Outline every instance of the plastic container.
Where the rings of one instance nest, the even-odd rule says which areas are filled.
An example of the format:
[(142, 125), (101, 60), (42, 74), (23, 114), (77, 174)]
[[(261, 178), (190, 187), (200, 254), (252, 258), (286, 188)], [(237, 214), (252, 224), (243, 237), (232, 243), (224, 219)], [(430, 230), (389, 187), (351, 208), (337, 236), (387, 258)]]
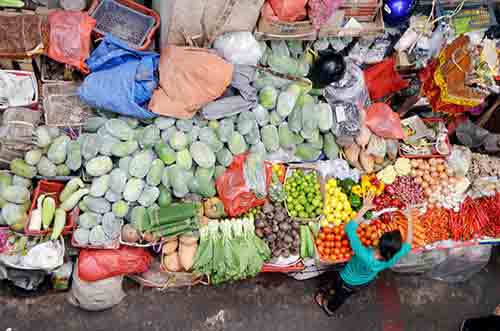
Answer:
[[(316, 169), (316, 166), (313, 164), (309, 164), (306, 163), (302, 164), (290, 164), (287, 168), (284, 181), (285, 185), (288, 178), (292, 175), (293, 171), (298, 169), (302, 170), (307, 173), (313, 171), (317, 173), (318, 181), (320, 185), (320, 189), (323, 203), (324, 205), (324, 182), (320, 174)], [(288, 215), (292, 220), (296, 220), (302, 223), (306, 223), (310, 221), (320, 221), (321, 215), (313, 219), (296, 217), (291, 216), (288, 207), (287, 201), (285, 199), (285, 207)]]
[(46, 125), (61, 127), (78, 127), (83, 125), (88, 117), (93, 116), (92, 108), (80, 100), (77, 90), (80, 84), (60, 83), (47, 83), (43, 85), (43, 104), (45, 121)]
[[(36, 207), (38, 197), (43, 194), (50, 194), (55, 200), (56, 204), (56, 208), (60, 206), (59, 195), (63, 190), (65, 185), (63, 182), (40, 180), (32, 195), (32, 203), (30, 209), (29, 208), (28, 220), (26, 223), (24, 231), (26, 235), (37, 236), (43, 236), (52, 233), (52, 228), (45, 230), (30, 230), (29, 227), (32, 212)], [(76, 218), (79, 214), (79, 208), (75, 208), (66, 214), (66, 224), (63, 229), (62, 233), (63, 235), (71, 233), (73, 230)]]
[[(444, 138), (444, 142), (447, 146), (449, 153), (445, 154), (439, 153), (436, 146), (435, 145), (432, 149), (432, 153), (430, 154), (406, 154), (402, 151), (401, 147), (403, 143), (399, 145), (399, 154), (401, 157), (413, 159), (414, 158), (444, 158), (448, 156), (451, 152), (452, 148), (451, 144), (450, 144), (448, 135), (447, 134)], [(438, 118), (423, 118), (422, 121), (426, 124), (431, 124), (435, 123), (442, 122), (444, 123), (444, 119)]]
[(34, 73), (32, 72), (17, 70), (0, 70), (4, 73), (11, 74), (17, 76), (25, 76), (31, 78), (31, 86), (30, 86), (33, 97), (29, 102), (25, 103), (5, 104), (7, 103), (0, 102), (0, 111), (8, 108), (17, 107), (23, 107), (32, 108), (38, 105), (38, 86), (36, 77)]
[(96, 25), (94, 31), (99, 38), (108, 33), (112, 33), (114, 36), (123, 40), (133, 47), (139, 50), (144, 50), (148, 48), (153, 41), (153, 37), (160, 24), (160, 16), (154, 11), (131, 0), (95, 0), (89, 10), (89, 15), (96, 19)]

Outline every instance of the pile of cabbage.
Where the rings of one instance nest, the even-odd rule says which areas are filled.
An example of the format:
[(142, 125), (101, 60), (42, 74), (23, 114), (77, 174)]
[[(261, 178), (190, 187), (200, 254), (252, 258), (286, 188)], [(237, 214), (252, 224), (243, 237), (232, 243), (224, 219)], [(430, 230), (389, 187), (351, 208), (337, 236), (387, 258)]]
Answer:
[(8, 225), (20, 232), (24, 228), (24, 224), (27, 217), (27, 212), (30, 206), (31, 186), (31, 181), (18, 175), (13, 175), (5, 171), (0, 171), (0, 225)]

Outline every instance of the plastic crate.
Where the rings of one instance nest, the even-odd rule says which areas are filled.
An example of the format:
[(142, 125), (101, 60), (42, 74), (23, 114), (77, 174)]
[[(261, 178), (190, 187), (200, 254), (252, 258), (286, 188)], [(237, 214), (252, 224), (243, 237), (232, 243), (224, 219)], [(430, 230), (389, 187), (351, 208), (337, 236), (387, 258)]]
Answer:
[(2, 110), (13, 107), (21, 107), (34, 108), (37, 106), (39, 97), (38, 92), (38, 85), (36, 77), (33, 72), (17, 70), (0, 70), (4, 73), (19, 76), (29, 77), (31, 80), (31, 88), (33, 91), (33, 96), (31, 100), (25, 104), (20, 103), (10, 104), (8, 105), (0, 102), (0, 110)]
[(133, 1), (129, 0), (95, 0), (89, 10), (89, 15), (93, 17), (96, 21), (94, 32), (100, 37), (108, 33), (123, 40), (133, 47), (139, 50), (146, 50), (152, 42), (154, 34), (160, 25), (160, 17), (156, 12)]
[[(50, 194), (55, 200), (56, 204), (56, 208), (60, 206), (59, 195), (64, 188), (65, 184), (61, 182), (52, 181), (40, 180), (32, 195), (32, 202), (31, 206), (29, 210), (28, 219), (25, 226), (25, 234), (35, 236), (43, 236), (48, 234), (52, 232), (52, 228), (44, 230), (30, 230), (29, 227), (32, 212), (36, 207), (38, 197), (43, 194)], [(79, 214), (79, 210), (80, 209), (76, 208), (66, 214), (66, 224), (62, 232), (63, 235), (71, 233), (74, 227), (74, 223), (76, 218)]]

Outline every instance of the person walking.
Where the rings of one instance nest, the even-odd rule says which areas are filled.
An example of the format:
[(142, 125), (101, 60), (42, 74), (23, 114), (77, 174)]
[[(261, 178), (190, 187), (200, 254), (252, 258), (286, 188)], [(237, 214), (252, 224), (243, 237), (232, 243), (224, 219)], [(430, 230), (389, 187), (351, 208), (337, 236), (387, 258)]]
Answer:
[(403, 242), (402, 235), (399, 230), (384, 233), (380, 238), (378, 247), (373, 249), (364, 246), (357, 234), (356, 231), (360, 223), (364, 221), (363, 215), (374, 208), (373, 200), (374, 195), (370, 192), (364, 199), (362, 208), (359, 211), (355, 219), (350, 221), (345, 227), (345, 231), (348, 237), (353, 252), (353, 256), (342, 271), (333, 271), (327, 274), (328, 282), (325, 286), (321, 286), (316, 293), (314, 298), (316, 303), (323, 309), (326, 314), (330, 316), (354, 293), (369, 285), (376, 277), (378, 273), (395, 265), (399, 259), (411, 251), (411, 245), (413, 238), (413, 216), (410, 210), (405, 211), (408, 221), (407, 233), (405, 242)]

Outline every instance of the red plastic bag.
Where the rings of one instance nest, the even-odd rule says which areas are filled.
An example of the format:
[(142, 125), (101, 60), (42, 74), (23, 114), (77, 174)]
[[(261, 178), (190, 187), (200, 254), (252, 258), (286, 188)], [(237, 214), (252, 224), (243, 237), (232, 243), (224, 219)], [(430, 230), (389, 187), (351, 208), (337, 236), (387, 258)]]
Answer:
[(409, 82), (403, 79), (395, 69), (395, 58), (388, 58), (381, 62), (370, 67), (364, 71), (365, 80), (370, 96), (372, 100), (377, 100), (390, 94), (401, 90), (409, 86)]
[(307, 15), (306, 8), (307, 0), (267, 0), (272, 10), (279, 20), (283, 21), (292, 22), (301, 21), (305, 19)]
[(370, 130), (378, 136), (383, 138), (396, 139), (404, 139), (404, 133), (402, 129), (401, 124), (400, 116), (390, 108), (387, 104), (383, 103), (374, 103), (368, 108), (366, 118), (366, 124)]
[[(244, 176), (244, 164), (248, 154), (242, 154), (235, 157), (223, 175), (216, 179), (216, 186), (218, 194), (224, 205), (226, 213), (229, 217), (237, 217), (252, 208), (264, 204), (267, 199), (258, 199), (256, 195), (251, 191), (246, 182)], [(265, 161), (266, 187), (269, 187), (272, 177), (272, 164)]]
[(122, 246), (117, 250), (81, 250), (78, 261), (78, 276), (85, 281), (96, 281), (116, 276), (129, 274), (140, 273), (147, 271), (153, 259), (149, 252), (142, 248), (138, 248), (126, 246)]
[(90, 51), (90, 38), (92, 30), (96, 26), (96, 21), (85, 12), (67, 11), (58, 10), (49, 14), (48, 20), (50, 32), (49, 33), (49, 43), (48, 56), (56, 61), (74, 66), (83, 72), (88, 73), (88, 69), (84, 61), (89, 57)]
[(334, 11), (342, 4), (343, 0), (308, 0), (308, 13), (314, 27), (318, 29), (328, 21), (332, 15)]

